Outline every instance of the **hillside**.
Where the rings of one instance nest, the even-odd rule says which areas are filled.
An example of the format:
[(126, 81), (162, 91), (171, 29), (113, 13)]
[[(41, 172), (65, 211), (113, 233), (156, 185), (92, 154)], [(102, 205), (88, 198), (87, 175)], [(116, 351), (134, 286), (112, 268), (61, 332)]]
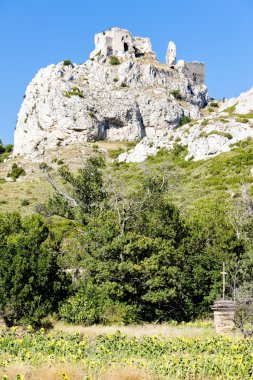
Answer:
[[(52, 173), (57, 177), (57, 170), (64, 164), (68, 164), (72, 171), (81, 168), (89, 155), (101, 155), (107, 159), (107, 166), (104, 172), (105, 177), (110, 176), (121, 180), (124, 186), (130, 190), (138, 187), (138, 183), (143, 171), (158, 172), (164, 171), (169, 178), (168, 197), (178, 204), (182, 211), (186, 213), (200, 202), (215, 199), (224, 199), (227, 203), (232, 201), (244, 183), (252, 183), (253, 178), (251, 170), (253, 166), (253, 142), (251, 138), (236, 144), (230, 151), (209, 159), (200, 161), (185, 160), (187, 150), (178, 143), (172, 151), (160, 150), (155, 158), (151, 156), (143, 163), (119, 163), (115, 160), (119, 154), (130, 148), (128, 143), (120, 142), (100, 142), (81, 145), (71, 145), (67, 147), (48, 150), (43, 159), (52, 169)], [(38, 202), (45, 200), (48, 195), (52, 194), (53, 189), (46, 179), (45, 175), (39, 168), (40, 161), (32, 163), (28, 160), (18, 158), (10, 158), (5, 162), (0, 164), (1, 194), (0, 211), (19, 211), (25, 215), (31, 213)], [(27, 175), (19, 177), (16, 182), (7, 181), (3, 180), (11, 170), (11, 166), (14, 162), (25, 169)], [(30, 204), (21, 206), (26, 199)]]

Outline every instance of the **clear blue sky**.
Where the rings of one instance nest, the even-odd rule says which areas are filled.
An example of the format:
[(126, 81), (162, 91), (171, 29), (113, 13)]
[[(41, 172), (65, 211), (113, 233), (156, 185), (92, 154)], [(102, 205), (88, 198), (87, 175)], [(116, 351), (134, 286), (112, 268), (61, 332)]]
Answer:
[(253, 86), (253, 0), (122, 0), (0, 0), (0, 48), (1, 52), (0, 65), (1, 96), (0, 101), (0, 136), (6, 144), (13, 142), (13, 135), (18, 111), (27, 85), (40, 68), (68, 58), (77, 63), (84, 62), (93, 48), (93, 38), (95, 33), (116, 26), (128, 29), (135, 35), (150, 37), (153, 48), (159, 60), (164, 61), (168, 40), (174, 40), (177, 45), (178, 59), (203, 61), (206, 65), (206, 79), (210, 96), (217, 98), (233, 97)]

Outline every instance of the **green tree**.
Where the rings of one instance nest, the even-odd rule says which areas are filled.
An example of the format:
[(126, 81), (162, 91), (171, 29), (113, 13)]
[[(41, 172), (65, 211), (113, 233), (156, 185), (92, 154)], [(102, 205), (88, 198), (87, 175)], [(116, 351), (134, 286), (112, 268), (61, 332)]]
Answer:
[(50, 235), (47, 227), (42, 218), (36, 215), (22, 219), (18, 214), (9, 214), (0, 216), (0, 311), (3, 318), (8, 325), (24, 323), (39, 326), (42, 318), (48, 315), (49, 313), (57, 310), (58, 303), (67, 296), (70, 281), (67, 275), (62, 273), (57, 262), (59, 251), (57, 246)]
[(48, 179), (55, 191), (55, 195), (49, 199), (47, 203), (37, 205), (36, 211), (45, 216), (58, 215), (70, 219), (77, 220), (85, 225), (86, 220), (90, 213), (99, 208), (102, 201), (107, 197), (104, 189), (101, 169), (104, 165), (103, 159), (99, 157), (90, 157), (87, 160), (83, 168), (78, 170), (76, 175), (72, 174), (67, 166), (65, 165), (60, 168), (58, 172), (62, 180), (65, 184), (65, 189), (61, 190), (56, 184), (51, 177), (47, 166), (40, 167), (46, 172)]

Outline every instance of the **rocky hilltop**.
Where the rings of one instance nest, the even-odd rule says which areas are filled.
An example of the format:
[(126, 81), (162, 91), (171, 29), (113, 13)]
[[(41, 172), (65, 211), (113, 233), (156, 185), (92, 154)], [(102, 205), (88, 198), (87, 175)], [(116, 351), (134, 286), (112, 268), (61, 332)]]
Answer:
[(102, 140), (139, 140), (145, 137), (152, 139), (167, 135), (180, 125), (185, 118), (200, 118), (200, 109), (208, 103), (207, 89), (204, 82), (204, 65), (196, 62), (189, 63), (182, 61), (176, 62), (176, 48), (174, 43), (170, 42), (168, 47), (166, 64), (162, 64), (157, 61), (148, 38), (133, 37), (127, 30), (113, 28), (95, 36), (95, 49), (91, 54), (89, 60), (83, 64), (77, 65), (67, 61), (41, 69), (28, 86), (24, 98), (18, 117), (14, 142), (14, 154), (26, 155), (43, 154), (48, 148), (67, 145), (72, 143)]
[[(228, 150), (232, 144), (248, 137), (253, 137), (252, 123), (253, 97), (253, 89), (237, 98), (222, 102), (210, 102), (205, 83), (205, 68), (203, 63), (195, 62), (176, 61), (176, 43), (169, 41), (165, 64), (159, 63), (148, 38), (134, 37), (128, 30), (113, 28), (95, 35), (95, 48), (86, 62), (78, 65), (67, 60), (40, 70), (28, 86), (24, 98), (18, 117), (14, 141), (14, 155), (41, 156), (47, 149), (71, 144), (102, 140), (119, 141), (140, 141), (133, 150), (120, 156), (119, 161), (141, 162), (149, 155), (153, 155), (161, 148), (173, 149), (175, 142), (188, 147), (189, 153), (187, 157), (196, 160), (207, 158)], [(208, 108), (202, 109), (209, 103)]]

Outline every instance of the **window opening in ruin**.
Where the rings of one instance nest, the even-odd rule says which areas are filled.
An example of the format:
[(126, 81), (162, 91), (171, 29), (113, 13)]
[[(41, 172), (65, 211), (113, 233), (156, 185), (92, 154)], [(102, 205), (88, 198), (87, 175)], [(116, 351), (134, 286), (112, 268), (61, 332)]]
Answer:
[(142, 57), (146, 54), (140, 52), (134, 45), (135, 56), (136, 58), (141, 57)]
[(124, 43), (124, 52), (127, 52), (129, 49), (129, 47), (127, 43)]

